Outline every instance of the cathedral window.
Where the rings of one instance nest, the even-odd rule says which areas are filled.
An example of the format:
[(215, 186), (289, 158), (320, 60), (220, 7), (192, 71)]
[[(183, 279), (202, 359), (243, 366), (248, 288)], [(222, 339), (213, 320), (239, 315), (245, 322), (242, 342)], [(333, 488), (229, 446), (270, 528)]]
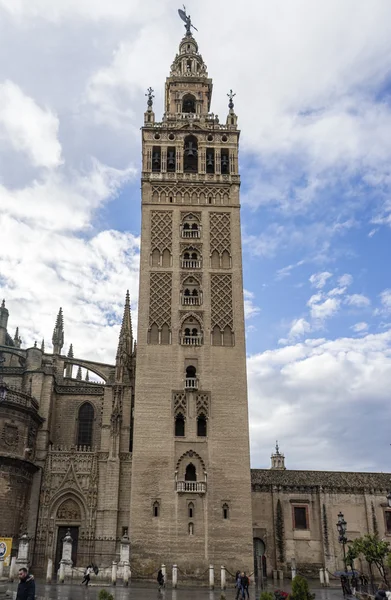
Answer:
[(149, 336), (149, 343), (152, 344), (159, 344), (159, 329), (156, 323), (153, 323), (150, 329)]
[(185, 476), (185, 481), (193, 482), (197, 482), (196, 468), (193, 463), (189, 463), (186, 467)]
[(228, 325), (224, 328), (223, 333), (223, 345), (226, 346), (233, 346), (233, 335), (230, 327)]
[(77, 445), (80, 446), (92, 447), (93, 428), (94, 414), (94, 408), (88, 401), (80, 407), (78, 415), (78, 428)]
[(204, 414), (200, 414), (197, 419), (197, 436), (200, 437), (206, 437), (207, 435), (207, 420)]
[(156, 248), (155, 248), (152, 253), (151, 258), (152, 265), (153, 267), (157, 267), (160, 266), (160, 259), (161, 255), (159, 250)]
[(193, 248), (189, 248), (183, 252), (182, 257), (181, 263), (181, 267), (187, 269), (197, 269), (201, 268), (201, 256), (199, 251)]
[(183, 283), (182, 293), (181, 297), (182, 301), (182, 305), (191, 306), (197, 306), (201, 305), (201, 296), (200, 287), (198, 281), (193, 277), (188, 277)]
[(294, 529), (305, 530), (309, 529), (308, 522), (308, 506), (293, 506), (293, 521)]
[[(196, 113), (196, 100), (194, 96), (190, 94), (187, 94), (183, 97), (182, 102), (182, 112), (185, 113)], [(187, 63), (187, 71), (188, 70), (192, 69), (191, 68), (191, 60), (190, 59)], [(191, 69), (188, 69), (189, 66), (190, 68)]]
[(224, 174), (229, 174), (229, 154), (228, 150), (224, 149), (221, 152), (221, 173)]
[(188, 505), (188, 518), (193, 519), (194, 517), (194, 503), (192, 502), (191, 501)]
[(185, 138), (184, 143), (184, 173), (198, 173), (198, 144), (197, 139), (194, 135), (190, 135)]
[(160, 503), (157, 501), (156, 500), (153, 504), (153, 517), (156, 518), (160, 516)]
[(196, 373), (196, 368), (191, 365), (186, 368), (185, 384), (185, 388), (190, 390), (197, 389), (198, 387), (198, 381)]
[(185, 421), (184, 416), (180, 413), (178, 413), (175, 418), (175, 436), (178, 437), (184, 437), (185, 435)]
[(212, 345), (215, 346), (221, 346), (222, 344), (222, 336), (220, 328), (216, 325), (215, 325), (212, 331)]
[(181, 229), (181, 238), (200, 238), (200, 225), (198, 219), (193, 214), (189, 214), (184, 217), (182, 222)]
[(202, 335), (199, 329), (197, 323), (197, 326), (192, 326), (191, 327), (189, 323), (188, 326), (185, 325), (182, 330), (181, 341), (182, 345), (186, 345), (197, 346), (202, 344)]
[(194, 535), (194, 525), (191, 521), (188, 525), (188, 531), (190, 536)]
[(386, 510), (384, 514), (385, 516), (385, 526), (386, 532), (387, 534), (391, 534), (391, 512), (390, 510)]
[(167, 172), (175, 172), (176, 168), (176, 152), (175, 147), (168, 147), (167, 150)]
[(152, 157), (152, 171), (155, 172), (160, 172), (161, 170), (161, 148), (157, 146), (153, 146)]
[(215, 172), (215, 152), (213, 148), (207, 148), (206, 153), (206, 172), (210, 174), (216, 173)]
[(229, 517), (229, 508), (228, 504), (224, 503), (222, 507), (223, 517), (223, 519), (228, 519)]

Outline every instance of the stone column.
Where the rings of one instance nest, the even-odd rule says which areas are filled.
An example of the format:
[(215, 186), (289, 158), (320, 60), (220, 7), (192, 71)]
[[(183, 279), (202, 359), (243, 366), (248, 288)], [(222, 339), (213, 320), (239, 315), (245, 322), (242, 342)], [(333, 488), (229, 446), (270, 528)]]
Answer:
[(53, 563), (52, 559), (49, 558), (48, 560), (47, 569), (46, 580), (47, 584), (50, 584), (52, 580), (53, 567)]
[(325, 569), (321, 568), (320, 567), (319, 572), (320, 585), (323, 587), (325, 583), (324, 578), (324, 570)]
[(123, 583), (125, 587), (127, 587), (129, 583), (129, 576), (130, 570), (129, 565), (125, 564), (123, 567)]
[(226, 573), (225, 566), (221, 566), (221, 590), (225, 590), (226, 588)]
[(70, 530), (68, 529), (67, 533), (63, 540), (62, 557), (60, 564), (60, 568), (59, 579), (60, 583), (64, 583), (66, 576), (72, 576), (72, 565), (73, 567), (72, 558), (72, 545), (73, 541), (70, 534)]
[(118, 576), (123, 578), (123, 582), (126, 587), (129, 581), (130, 563), (130, 541), (126, 532), (121, 538), (120, 551), (120, 561), (118, 565)]
[(0, 557), (0, 580), (3, 576), (4, 572), (4, 557)]
[(172, 568), (172, 585), (173, 589), (176, 589), (177, 587), (177, 566), (175, 563)]
[(18, 554), (16, 561), (16, 565), (18, 570), (23, 567), (28, 568), (28, 555), (29, 543), (29, 539), (26, 533), (21, 536), (19, 541)]
[(328, 587), (329, 587), (330, 584), (329, 579), (329, 573), (327, 568), (324, 569), (325, 586)]
[(113, 586), (116, 586), (117, 578), (117, 562), (115, 561), (113, 561), (112, 566), (112, 572), (111, 581)]
[(10, 582), (13, 582), (15, 577), (16, 569), (16, 557), (12, 557), (11, 560), (10, 568), (9, 573), (9, 578)]
[(165, 564), (162, 564), (161, 567), (162, 573), (164, 577), (164, 579), (165, 585), (167, 583), (166, 568)]
[(296, 560), (297, 559), (293, 558), (291, 560), (291, 573), (292, 581), (295, 578), (296, 574)]
[(213, 565), (209, 565), (209, 587), (212, 591), (214, 588), (214, 567)]

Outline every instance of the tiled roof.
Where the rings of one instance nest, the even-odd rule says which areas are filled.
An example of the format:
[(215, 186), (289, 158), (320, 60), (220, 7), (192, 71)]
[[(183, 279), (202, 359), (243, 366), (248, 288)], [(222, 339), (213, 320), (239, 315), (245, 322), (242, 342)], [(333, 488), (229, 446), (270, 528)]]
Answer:
[(264, 489), (276, 486), (295, 488), (303, 487), (307, 488), (318, 487), (340, 489), (356, 488), (384, 491), (390, 491), (391, 487), (391, 473), (348, 472), (314, 471), (280, 470), (268, 469), (251, 469), (251, 480), (253, 489)]

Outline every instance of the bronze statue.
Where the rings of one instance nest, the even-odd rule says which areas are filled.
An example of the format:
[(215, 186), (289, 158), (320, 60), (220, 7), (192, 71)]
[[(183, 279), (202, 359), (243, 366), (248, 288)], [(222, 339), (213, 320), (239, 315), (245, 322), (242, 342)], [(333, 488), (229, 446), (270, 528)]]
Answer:
[(183, 4), (183, 10), (181, 9), (178, 10), (178, 13), (181, 19), (185, 22), (186, 34), (187, 36), (191, 36), (191, 26), (194, 30), (198, 31), (195, 26), (191, 23), (191, 19), (190, 15), (187, 15), (185, 6)]

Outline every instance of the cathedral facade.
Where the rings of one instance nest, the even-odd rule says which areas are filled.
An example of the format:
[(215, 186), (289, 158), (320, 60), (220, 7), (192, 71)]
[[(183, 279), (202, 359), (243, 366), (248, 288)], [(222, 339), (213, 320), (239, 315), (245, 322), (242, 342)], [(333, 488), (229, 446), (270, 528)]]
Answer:
[(130, 570), (141, 575), (153, 572), (161, 563), (178, 565), (188, 572), (201, 573), (211, 564), (256, 572), (288, 568), (293, 559), (313, 571), (324, 565), (335, 569), (342, 561), (336, 531), (337, 513), (343, 509), (354, 534), (377, 531), (384, 536), (391, 534), (391, 519), (386, 498), (390, 476), (379, 474), (339, 474), (287, 471), (279, 450), (272, 456), (272, 469), (250, 471), (240, 216), (239, 131), (231, 92), (225, 123), (211, 112), (212, 82), (189, 26), (166, 79), (164, 117), (156, 122), (151, 89), (142, 130), (142, 225), (137, 347), (133, 335), (130, 304), (127, 294), (117, 353), (112, 365), (79, 358), (76, 349), (64, 342), (64, 317), (60, 308), (55, 325), (50, 353), (41, 345), (23, 349), (18, 331), (11, 337), (8, 308), (2, 303), (0, 313), (0, 537), (13, 538), (13, 553), (22, 534), (29, 538), (29, 562), (37, 573), (45, 570), (49, 558), (58, 570), (64, 536), (71, 531), (73, 565), (81, 567), (92, 561), (106, 567), (119, 558), (121, 541), (130, 540)]

